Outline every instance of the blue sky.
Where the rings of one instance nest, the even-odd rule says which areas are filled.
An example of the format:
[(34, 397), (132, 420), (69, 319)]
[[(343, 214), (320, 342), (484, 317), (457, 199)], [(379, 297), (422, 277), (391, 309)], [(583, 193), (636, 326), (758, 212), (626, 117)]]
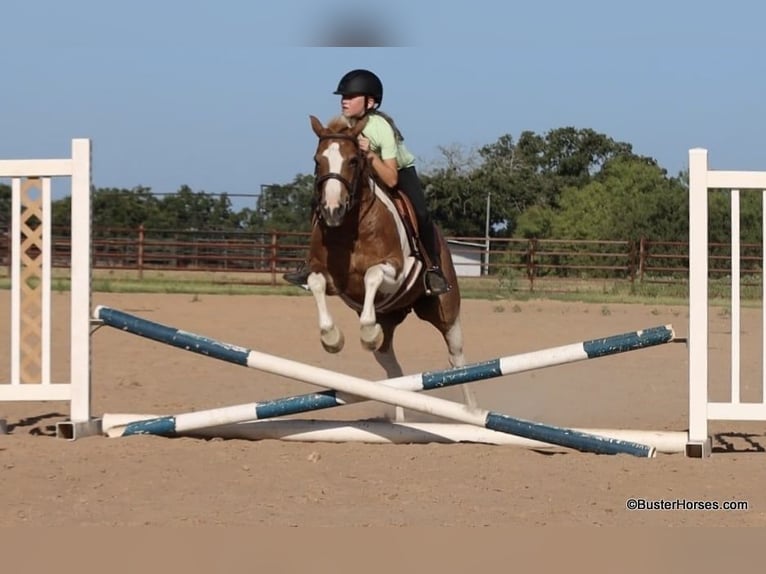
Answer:
[[(315, 138), (309, 127), (308, 114), (326, 119), (338, 112), (339, 100), (332, 93), (340, 76), (351, 68), (369, 67), (385, 81), (384, 109), (396, 118), (424, 171), (440, 160), (439, 146), (460, 146), (467, 152), (509, 133), (516, 138), (524, 129), (541, 133), (563, 126), (591, 128), (633, 145), (636, 152), (656, 158), (672, 175), (685, 167), (689, 147), (708, 147), (712, 166), (724, 169), (766, 169), (766, 42), (763, 38), (766, 4), (758, 1), (656, 0), (633, 2), (598, 0), (518, 2), (479, 0), (442, 3), (420, 0), (365, 3), (315, 0), (244, 1), (109, 0), (3, 0), (0, 64), (4, 86), (0, 95), (0, 158), (65, 157), (72, 137), (92, 137), (94, 148), (94, 184), (99, 187), (149, 186), (156, 192), (173, 192), (182, 184), (212, 193), (255, 193), (262, 184), (290, 182), (297, 174), (311, 172)], [(355, 35), (378, 47), (325, 47), (353, 40)], [(237, 199), (237, 208), (252, 203)]]

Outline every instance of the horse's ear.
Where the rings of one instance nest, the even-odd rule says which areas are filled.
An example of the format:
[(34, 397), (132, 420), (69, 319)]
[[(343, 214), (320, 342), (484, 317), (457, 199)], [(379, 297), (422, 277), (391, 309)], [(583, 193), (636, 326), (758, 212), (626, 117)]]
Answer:
[(369, 116), (365, 115), (364, 117), (357, 121), (354, 125), (352, 129), (351, 135), (356, 136), (360, 134), (363, 130), (367, 123)]
[(325, 129), (321, 122), (316, 116), (310, 115), (310, 120), (312, 128), (316, 135), (320, 137), (325, 130)]

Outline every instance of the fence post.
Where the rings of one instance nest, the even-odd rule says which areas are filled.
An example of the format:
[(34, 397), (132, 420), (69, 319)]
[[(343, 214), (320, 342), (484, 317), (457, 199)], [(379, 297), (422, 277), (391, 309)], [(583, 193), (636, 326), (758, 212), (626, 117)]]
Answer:
[(644, 279), (645, 267), (646, 263), (647, 251), (647, 240), (643, 235), (640, 240), (639, 255), (639, 272), (640, 282), (643, 283)]
[(636, 260), (637, 256), (636, 243), (634, 240), (629, 240), (629, 273), (631, 285), (635, 285), (636, 269)]
[(278, 231), (273, 230), (271, 236), (271, 248), (270, 261), (271, 283), (271, 287), (276, 286), (277, 262)]
[(535, 268), (535, 255), (537, 240), (533, 238), (529, 240), (528, 244), (527, 267), (527, 274), (530, 284), (530, 292), (534, 292)]
[(138, 276), (139, 280), (143, 280), (144, 254), (144, 247), (145, 231), (143, 223), (139, 225), (137, 253), (137, 258)]

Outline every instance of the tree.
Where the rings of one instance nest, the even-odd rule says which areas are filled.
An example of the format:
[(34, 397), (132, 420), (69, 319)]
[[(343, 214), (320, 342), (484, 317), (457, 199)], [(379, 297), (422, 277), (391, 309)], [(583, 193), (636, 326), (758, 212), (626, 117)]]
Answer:
[[(529, 131), (523, 132), (515, 144), (510, 134), (502, 135), (495, 143), (484, 146), (479, 151), (483, 163), (470, 175), (471, 182), (492, 195), (492, 209), (496, 224), (500, 222), (505, 223), (510, 233), (516, 233), (518, 217), (534, 207), (537, 216), (546, 215), (546, 208), (557, 209), (563, 189), (586, 186), (610, 159), (622, 156), (632, 156), (631, 146), (589, 129), (577, 129), (572, 126), (553, 130), (542, 136)], [(543, 221), (547, 216), (530, 227), (527, 219), (525, 233), (533, 228), (540, 229)]]
[(164, 196), (158, 205), (158, 209), (145, 224), (150, 227), (157, 228), (170, 228), (182, 230), (223, 230), (236, 229), (240, 227), (240, 220), (231, 210), (231, 201), (226, 193), (216, 196), (202, 192), (194, 192), (188, 185), (182, 185), (175, 194)]
[(618, 142), (603, 134), (598, 133), (591, 129), (577, 129), (571, 126), (556, 129), (551, 131), (546, 135), (545, 150), (542, 160), (545, 173), (554, 174), (565, 179), (568, 185), (587, 183), (592, 175), (596, 174), (611, 159), (618, 156), (632, 155), (632, 147), (629, 143)]
[(5, 184), (0, 184), (0, 228), (9, 228), (11, 224), (12, 205), (11, 198), (11, 187)]
[(477, 182), (472, 181), (471, 175), (475, 170), (478, 161), (474, 153), (467, 153), (457, 145), (448, 147), (439, 147), (443, 159), (436, 167), (421, 175), (425, 188), (425, 193), (433, 219), (447, 235), (460, 236), (474, 236), (483, 235), (484, 231), (486, 193)]
[[(101, 188), (92, 191), (92, 223), (94, 227), (129, 228), (135, 228), (147, 221), (158, 208), (158, 201), (149, 188), (139, 186), (133, 189)], [(53, 225), (68, 228), (71, 224), (71, 196), (52, 202)]]
[(688, 205), (686, 192), (677, 180), (668, 179), (664, 170), (658, 167), (654, 161), (634, 156), (614, 157), (605, 163), (601, 172), (589, 183), (581, 188), (567, 187), (561, 194), (559, 208), (551, 219), (551, 236), (574, 239), (615, 240), (637, 240), (644, 237), (666, 240), (681, 240), (688, 235)]
[(265, 187), (258, 199), (257, 207), (255, 211), (248, 210), (243, 217), (243, 223), (253, 230), (262, 231), (276, 230), (287, 231), (309, 231), (311, 227), (311, 214), (312, 198), (314, 194), (314, 175), (297, 174), (291, 183), (284, 185), (272, 185)]

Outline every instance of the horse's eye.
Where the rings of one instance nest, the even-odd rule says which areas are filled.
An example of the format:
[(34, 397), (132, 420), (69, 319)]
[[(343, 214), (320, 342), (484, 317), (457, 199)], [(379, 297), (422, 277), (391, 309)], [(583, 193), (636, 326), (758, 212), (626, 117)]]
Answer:
[(349, 160), (349, 162), (350, 166), (355, 167), (358, 165), (359, 161), (357, 157), (354, 157)]

